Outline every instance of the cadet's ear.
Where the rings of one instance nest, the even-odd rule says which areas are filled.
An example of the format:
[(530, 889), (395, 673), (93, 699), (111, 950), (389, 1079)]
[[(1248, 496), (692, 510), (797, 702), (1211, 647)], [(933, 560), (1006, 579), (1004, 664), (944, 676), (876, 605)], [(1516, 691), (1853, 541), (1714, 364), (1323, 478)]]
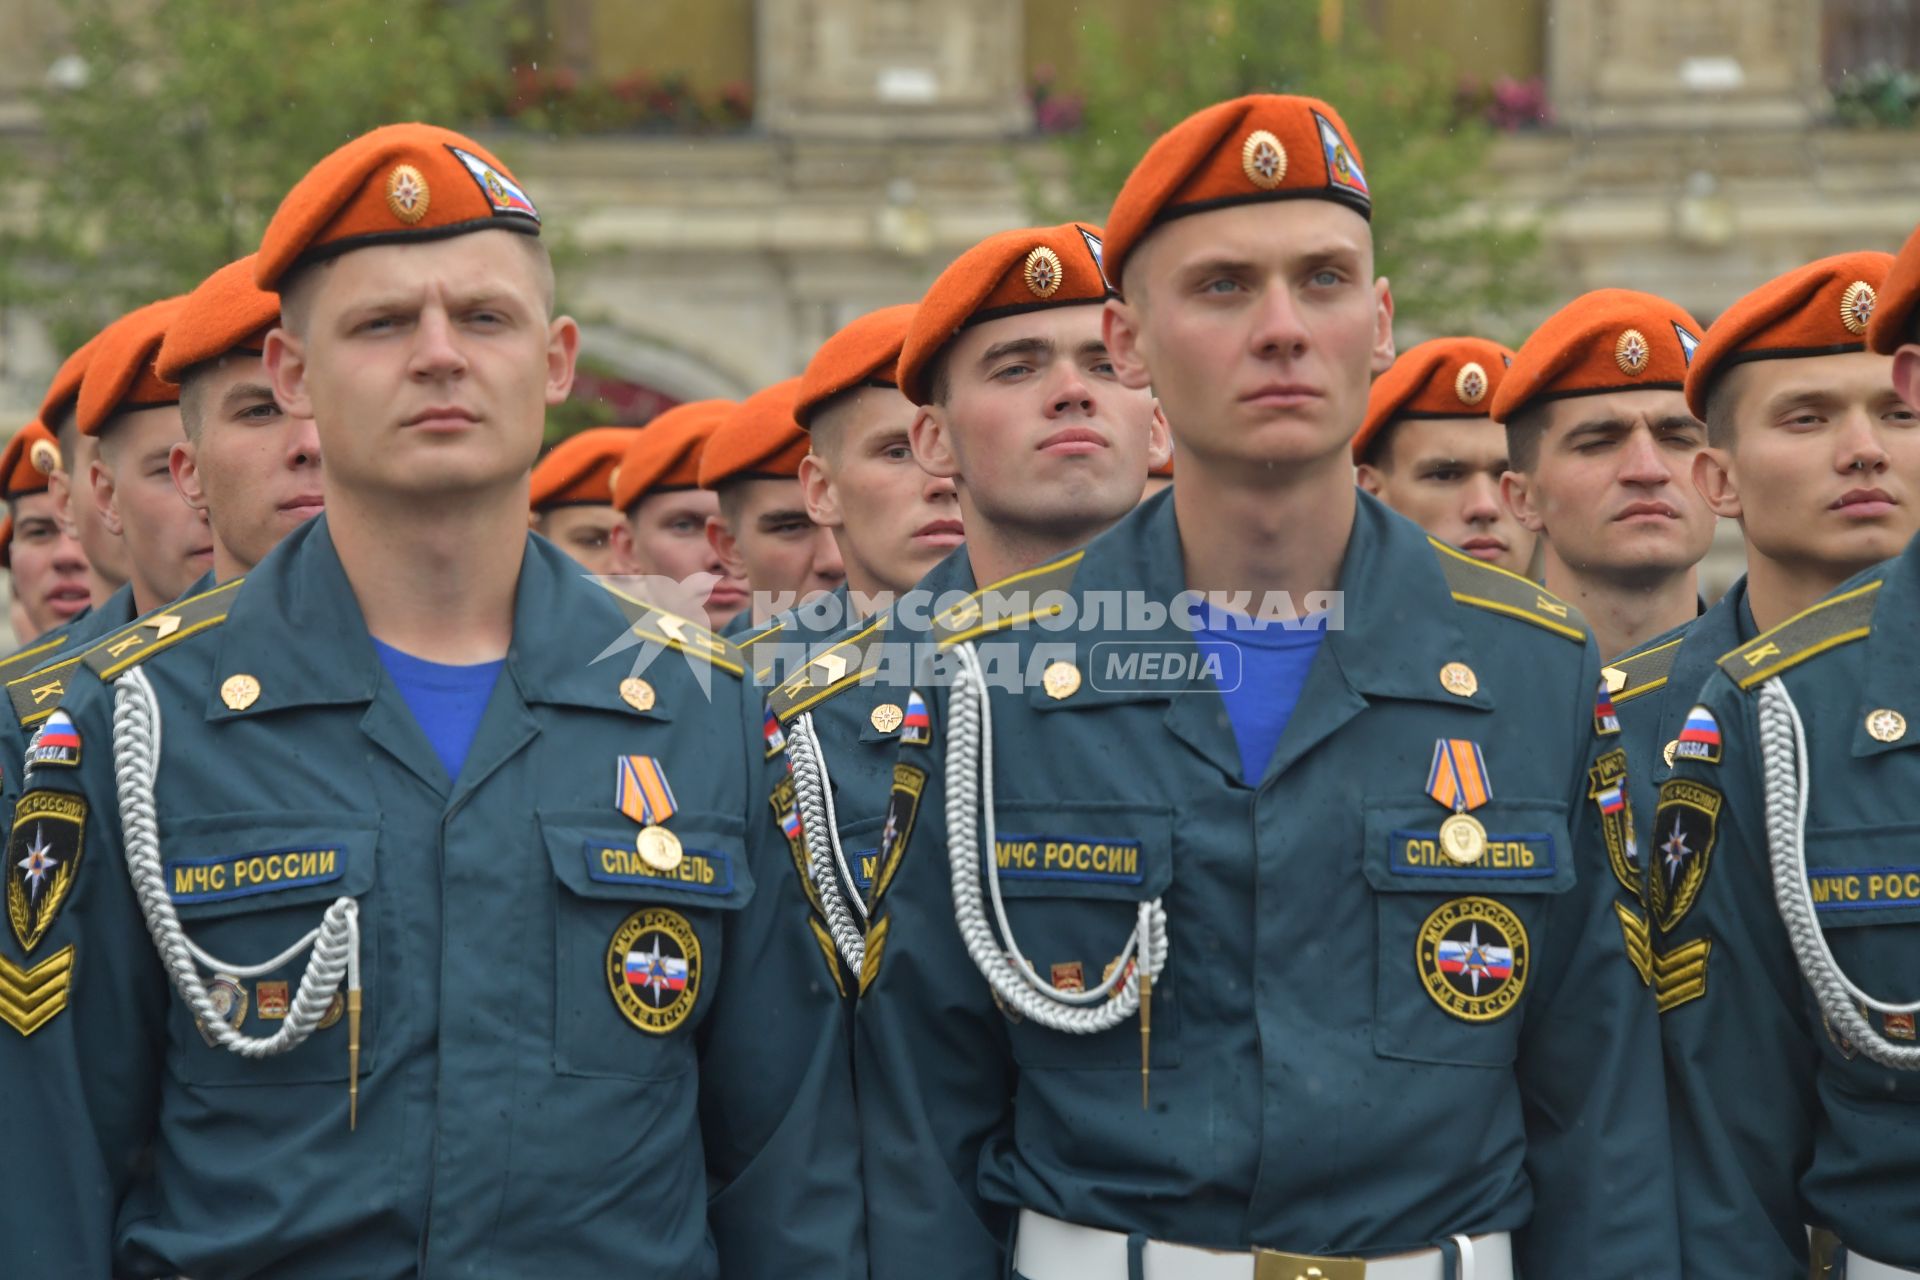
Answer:
[(1148, 470), (1161, 468), (1172, 458), (1174, 448), (1169, 425), (1163, 407), (1156, 398), (1153, 402), (1152, 413), (1149, 426)]
[(124, 530), (117, 507), (115, 479), (111, 470), (96, 456), (89, 465), (89, 485), (91, 497), (105, 527), (116, 536), (123, 536)]
[(612, 573), (617, 576), (634, 576), (644, 572), (637, 555), (637, 545), (630, 520), (623, 518), (611, 528), (609, 538), (614, 563)]
[(1894, 389), (1908, 405), (1920, 410), (1920, 344), (1908, 343), (1899, 347), (1895, 354), (1892, 375)]
[(1501, 494), (1503, 502), (1523, 527), (1533, 533), (1538, 534), (1544, 532), (1544, 522), (1535, 505), (1535, 496), (1529, 474), (1508, 469), (1501, 477)]
[(1145, 390), (1151, 387), (1151, 375), (1140, 347), (1139, 311), (1134, 305), (1117, 298), (1108, 298), (1102, 316), (1103, 339), (1118, 380), (1129, 389)]
[(289, 414), (309, 418), (315, 416), (307, 386), (304, 341), (296, 337), (283, 325), (270, 331), (264, 345), (263, 360), (273, 391), (275, 401)]
[(194, 444), (183, 441), (172, 444), (168, 459), (170, 473), (176, 487), (189, 507), (204, 514), (208, 512), (208, 506), (198, 473)]
[(566, 400), (571, 391), (574, 380), (581, 331), (576, 321), (568, 316), (560, 316), (550, 322), (546, 356), (548, 378), (545, 389), (546, 403), (550, 406), (557, 406)]
[(1712, 511), (1718, 516), (1738, 520), (1744, 513), (1738, 492), (1737, 483), (1730, 469), (1730, 455), (1728, 450), (1707, 445), (1695, 456), (1692, 467), (1692, 482)]
[(1393, 322), (1395, 307), (1388, 279), (1382, 276), (1375, 282), (1376, 306), (1376, 329), (1371, 368), (1372, 373), (1376, 376), (1385, 372), (1395, 360), (1396, 350), (1393, 333)]
[(925, 405), (919, 407), (909, 431), (909, 442), (917, 462), (924, 471), (938, 478), (955, 479), (959, 474), (959, 465), (953, 448), (944, 408), (938, 405)]
[(722, 516), (708, 516), (706, 531), (710, 545), (728, 576), (747, 581), (745, 566), (738, 553), (738, 540)]
[(1356, 483), (1361, 490), (1377, 498), (1382, 492), (1384, 487), (1384, 478), (1379, 468), (1370, 463), (1360, 463), (1356, 469)]
[(801, 459), (799, 474), (803, 497), (809, 519), (817, 525), (831, 529), (841, 527), (844, 523), (836, 487), (827, 465), (817, 454), (810, 452)]

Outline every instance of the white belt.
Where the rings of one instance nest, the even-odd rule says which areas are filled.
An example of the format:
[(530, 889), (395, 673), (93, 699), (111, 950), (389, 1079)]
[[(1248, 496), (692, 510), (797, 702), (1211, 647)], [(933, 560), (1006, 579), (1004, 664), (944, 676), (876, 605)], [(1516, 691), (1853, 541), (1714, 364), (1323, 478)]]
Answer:
[(1846, 1255), (1846, 1280), (1912, 1280), (1920, 1276), (1920, 1272), (1879, 1262), (1850, 1251)]
[[(1226, 1252), (1151, 1240), (1145, 1244), (1142, 1256), (1142, 1280), (1448, 1280), (1441, 1250), (1431, 1249), (1379, 1259), (1321, 1258), (1268, 1251)], [(1014, 1269), (1026, 1280), (1126, 1280), (1130, 1272), (1127, 1234), (1071, 1224), (1028, 1210), (1021, 1211), (1014, 1253)], [(1470, 1238), (1454, 1236), (1462, 1256), (1457, 1280), (1513, 1280), (1510, 1239), (1505, 1232)], [(1877, 1273), (1861, 1273), (1869, 1280), (1882, 1280)], [(1910, 1274), (1888, 1270), (1888, 1278)]]

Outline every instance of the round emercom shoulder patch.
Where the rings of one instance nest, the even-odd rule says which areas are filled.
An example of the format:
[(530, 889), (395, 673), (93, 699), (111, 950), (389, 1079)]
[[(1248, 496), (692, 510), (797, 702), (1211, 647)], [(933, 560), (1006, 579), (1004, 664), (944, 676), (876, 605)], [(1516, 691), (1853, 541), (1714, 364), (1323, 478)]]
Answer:
[(697, 1002), (702, 970), (700, 942), (689, 922), (677, 912), (660, 908), (643, 908), (626, 917), (613, 936), (607, 950), (606, 973), (613, 999), (624, 1017), (642, 1031), (660, 1036), (674, 1030), (686, 1020)]
[(1434, 911), (1423, 924), (1416, 943), (1420, 976), (1429, 994), (1448, 1013), (1467, 1021), (1482, 1022), (1496, 1020), (1512, 1010), (1524, 991), (1531, 949), (1523, 926), (1517, 915), (1499, 902), (1481, 896), (1449, 900)]

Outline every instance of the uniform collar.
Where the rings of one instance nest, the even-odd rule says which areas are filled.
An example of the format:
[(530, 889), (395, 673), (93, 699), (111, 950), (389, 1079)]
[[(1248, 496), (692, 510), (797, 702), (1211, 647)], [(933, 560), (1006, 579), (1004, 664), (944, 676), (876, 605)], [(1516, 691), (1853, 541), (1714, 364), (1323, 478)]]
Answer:
[[(302, 706), (372, 703), (381, 685), (382, 666), (322, 514), (288, 536), (244, 581), (219, 632), (219, 649), (210, 683), (207, 717), (220, 720)], [(504, 669), (526, 702), (622, 710), (619, 685), (634, 664), (632, 648), (609, 653), (626, 631), (627, 623), (611, 594), (579, 582), (579, 565), (542, 540), (529, 534), (516, 590), (513, 635)], [(222, 688), (239, 673), (254, 677), (259, 694), (246, 708), (228, 708)], [(689, 661), (665, 651), (654, 658), (659, 664)], [(656, 707), (653, 718), (665, 718), (666, 708)]]

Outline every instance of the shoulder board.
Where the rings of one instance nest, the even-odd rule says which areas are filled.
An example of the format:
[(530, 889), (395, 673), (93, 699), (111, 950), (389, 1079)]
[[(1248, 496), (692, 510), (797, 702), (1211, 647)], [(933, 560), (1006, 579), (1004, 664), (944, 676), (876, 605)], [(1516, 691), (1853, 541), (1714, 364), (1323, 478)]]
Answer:
[(62, 628), (42, 635), (31, 644), (0, 660), (0, 679), (11, 679), (53, 658), (67, 645), (68, 629)]
[(1462, 604), (1521, 619), (1577, 643), (1585, 643), (1589, 634), (1583, 616), (1572, 606), (1557, 598), (1526, 577), (1486, 564), (1435, 539), (1429, 538), (1454, 600)]
[(1779, 624), (1720, 658), (1717, 665), (1742, 689), (1750, 689), (1781, 672), (1827, 650), (1868, 636), (1881, 582), (1874, 581), (1822, 601)]
[(974, 592), (959, 603), (935, 614), (931, 621), (931, 635), (940, 648), (946, 648), (981, 635), (1008, 629), (1056, 611), (1038, 602), (1047, 593), (1068, 591), (1085, 551), (1076, 551), (1065, 557), (1010, 576)]
[(735, 647), (745, 653), (750, 653), (754, 646), (786, 629), (787, 621), (782, 616), (756, 629), (743, 634), (732, 641)]
[(107, 683), (153, 655), (224, 621), (243, 579), (237, 579), (202, 594), (172, 604), (142, 618), (99, 641), (79, 655), (79, 660)]
[(739, 649), (704, 626), (666, 611), (601, 582), (600, 586), (612, 596), (630, 623), (630, 633), (644, 641), (654, 643), (703, 660), (715, 667), (737, 676), (744, 675), (744, 666)]
[(23, 675), (18, 675), (6, 681), (7, 693), (16, 717), (23, 726), (31, 726), (48, 717), (62, 700), (70, 672), (80, 661), (79, 654), (37, 669)]
[(1685, 634), (1662, 643), (1618, 658), (1603, 667), (1601, 672), (1613, 701), (1617, 704), (1656, 690), (1664, 686), (1674, 665)]
[(837, 694), (857, 684), (869, 674), (870, 662), (882, 643), (887, 615), (880, 615), (857, 633), (818, 653), (788, 679), (772, 690), (767, 699), (768, 707), (783, 726)]

